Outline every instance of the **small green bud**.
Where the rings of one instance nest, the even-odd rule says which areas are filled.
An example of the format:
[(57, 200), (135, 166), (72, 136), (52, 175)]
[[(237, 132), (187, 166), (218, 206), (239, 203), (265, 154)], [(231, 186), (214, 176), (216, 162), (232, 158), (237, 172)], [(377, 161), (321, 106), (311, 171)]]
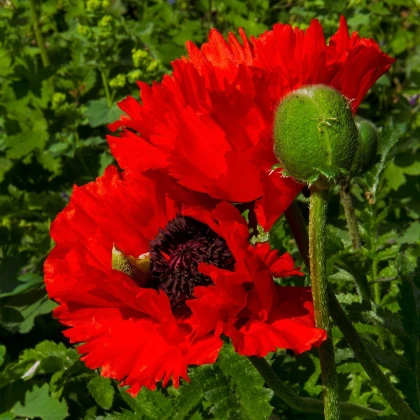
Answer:
[(154, 60), (150, 62), (146, 69), (147, 72), (152, 73), (158, 68), (158, 62), (155, 60)]
[(77, 32), (83, 36), (87, 38), (91, 35), (91, 29), (87, 26), (79, 24), (77, 26)]
[(98, 23), (98, 27), (102, 29), (105, 29), (112, 25), (113, 17), (109, 15), (104, 15)]
[(284, 167), (287, 173), (299, 181), (311, 184), (316, 184), (320, 188), (328, 188), (345, 177), (352, 167), (357, 146), (358, 132), (347, 100), (337, 91), (330, 87), (322, 85), (312, 85), (292, 92), (281, 101), (276, 111), (274, 126), (274, 151), (277, 157)]
[(123, 74), (118, 74), (115, 78), (111, 79), (109, 83), (111, 88), (121, 88), (125, 86), (126, 82), (126, 76)]
[(377, 161), (376, 156), (377, 158), (378, 135), (376, 127), (370, 122), (362, 118), (358, 118), (356, 123), (359, 132), (358, 145), (352, 169), (352, 174), (359, 174), (363, 173), (372, 167)]
[(89, 12), (93, 12), (101, 8), (102, 4), (101, 0), (88, 0), (86, 4), (87, 11)]
[(60, 92), (55, 92), (52, 97), (51, 104), (52, 105), (52, 109), (55, 110), (59, 107), (64, 103), (66, 99), (66, 95), (64, 93)]
[(141, 80), (143, 73), (140, 69), (136, 69), (134, 70), (133, 70), (127, 74), (127, 78), (129, 82), (130, 83), (134, 83), (139, 80)]
[(99, 35), (100, 38), (107, 38), (113, 35), (114, 31), (114, 24), (115, 22), (112, 16), (108, 15), (106, 15), (102, 17), (98, 23)]
[(135, 67), (139, 67), (143, 66), (147, 64), (149, 58), (149, 54), (144, 50), (137, 50), (133, 49), (132, 52), (132, 59)]

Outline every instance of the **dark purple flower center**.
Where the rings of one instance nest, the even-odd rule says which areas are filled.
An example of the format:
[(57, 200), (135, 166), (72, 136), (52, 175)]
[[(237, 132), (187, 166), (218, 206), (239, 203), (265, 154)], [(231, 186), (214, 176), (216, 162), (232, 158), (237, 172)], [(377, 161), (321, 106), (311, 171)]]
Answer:
[(152, 287), (162, 290), (167, 294), (174, 309), (183, 305), (185, 301), (193, 296), (194, 286), (207, 286), (212, 284), (210, 277), (199, 272), (198, 265), (202, 262), (214, 265), (219, 268), (232, 270), (235, 263), (235, 260), (225, 241), (206, 225), (190, 217), (178, 215), (167, 224), (150, 243), (150, 258), (151, 266), (150, 271)]

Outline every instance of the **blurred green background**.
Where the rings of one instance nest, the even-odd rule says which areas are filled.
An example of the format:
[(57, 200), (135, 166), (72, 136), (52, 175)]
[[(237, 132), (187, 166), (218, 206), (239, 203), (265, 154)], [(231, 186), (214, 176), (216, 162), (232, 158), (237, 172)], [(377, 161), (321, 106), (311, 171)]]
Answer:
[[(137, 80), (152, 82), (171, 70), (170, 61), (185, 54), (184, 42), (191, 40), (199, 44), (205, 41), (210, 28), (215, 27), (225, 34), (243, 27), (248, 35), (258, 35), (277, 22), (289, 23), (305, 29), (313, 17), (321, 20), (327, 38), (337, 30), (340, 14), (346, 15), (350, 30), (375, 39), (386, 53), (397, 58), (396, 64), (376, 84), (361, 105), (359, 114), (392, 131), (382, 151), (383, 163), (379, 170), (353, 187), (365, 237), (370, 238), (367, 261), (376, 265), (373, 273), (368, 266), (365, 271), (370, 278), (395, 276), (394, 260), (401, 251), (409, 250), (410, 258), (419, 257), (420, 171), (420, 2), (405, 0), (368, 1), (364, 0), (311, 0), (285, 1), (263, 0), (171, 0), (0, 0), (0, 415), (0, 419), (23, 417), (59, 420), (66, 418), (148, 419), (177, 418), (267, 418), (273, 411), (272, 418), (318, 418), (293, 412), (263, 388), (263, 383), (250, 371), (248, 377), (237, 382), (234, 369), (251, 369), (227, 349), (217, 366), (194, 372), (197, 383), (210, 375), (226, 387), (218, 395), (186, 384), (180, 391), (143, 392), (134, 400), (119, 392), (111, 382), (84, 368), (61, 334), (61, 328), (50, 316), (55, 304), (47, 299), (42, 280), (42, 264), (52, 245), (49, 235), (49, 224), (68, 201), (73, 183), (80, 185), (96, 178), (112, 160), (105, 138), (106, 125), (120, 116), (116, 101), (130, 94), (138, 98)], [(320, 396), (319, 367), (313, 354), (303, 355), (299, 362), (285, 352), (275, 362), (295, 387), (306, 395)], [(341, 369), (345, 398), (383, 408), (383, 401), (355, 365)], [(337, 200), (332, 206), (332, 251), (343, 254), (347, 246), (344, 220)], [(243, 395), (237, 385), (247, 380), (262, 402), (250, 411), (243, 411)], [(294, 251), (287, 228), (280, 221), (272, 235), (272, 244)], [(338, 257), (329, 265), (340, 292), (347, 279), (341, 275), (346, 267), (337, 268)], [(378, 342), (377, 322), (365, 319), (364, 335)], [(398, 286), (385, 303), (389, 312), (398, 313)], [(363, 193), (373, 188), (377, 198), (366, 213)], [(380, 347), (385, 350), (389, 337), (381, 329)], [(339, 363), (352, 359), (343, 347)], [(404, 351), (404, 344), (393, 338), (394, 349)], [(358, 301), (346, 295), (340, 300), (350, 305)], [(230, 398), (224, 406), (219, 403), (227, 394)], [(378, 247), (388, 253), (378, 257)], [(226, 411), (228, 406), (234, 406), (234, 412)]]

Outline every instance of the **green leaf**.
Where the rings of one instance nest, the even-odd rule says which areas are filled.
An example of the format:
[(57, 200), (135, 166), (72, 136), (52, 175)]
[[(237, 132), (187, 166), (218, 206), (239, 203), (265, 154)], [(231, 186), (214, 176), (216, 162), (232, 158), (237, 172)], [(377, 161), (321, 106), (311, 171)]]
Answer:
[(0, 157), (0, 183), (3, 182), (4, 178), (4, 176), (12, 167), (13, 166), (12, 161), (3, 157)]
[(99, 416), (95, 417), (95, 420), (142, 420), (144, 416), (139, 416), (139, 415), (127, 410), (124, 410), (120, 413), (116, 412), (106, 415), (108, 416), (102, 417), (104, 416)]
[(50, 151), (45, 150), (43, 151), (37, 155), (38, 162), (42, 165), (42, 167), (50, 172), (55, 175), (59, 175), (61, 172), (61, 160), (59, 157), (55, 157)]
[(307, 381), (305, 381), (304, 389), (310, 396), (314, 397), (318, 397), (322, 392), (322, 386), (320, 382), (320, 379), (321, 371), (319, 359), (314, 357), (313, 355), (309, 354), (310, 359), (311, 359), (314, 364), (315, 368), (311, 375), (309, 377)]
[(27, 273), (18, 277), (16, 282), (14, 284), (17, 286), (10, 292), (0, 293), (0, 298), (21, 294), (30, 290), (38, 287), (43, 284), (43, 278), (37, 274), (33, 273)]
[(85, 113), (88, 119), (89, 125), (92, 127), (97, 127), (103, 125), (108, 124), (115, 121), (120, 118), (123, 113), (115, 103), (110, 108), (105, 97), (100, 99), (92, 100), (88, 102), (87, 107)]
[(232, 346), (225, 345), (219, 355), (219, 364), (224, 374), (228, 377), (236, 395), (236, 399), (238, 406), (238, 411), (243, 419), (255, 420), (269, 417), (272, 411), (272, 408), (269, 402), (271, 400), (273, 393), (271, 390), (264, 387), (264, 381), (261, 376), (247, 358), (238, 355)]
[(152, 391), (144, 387), (135, 398), (132, 397), (124, 391), (122, 391), (122, 396), (134, 412), (135, 414), (143, 416), (149, 420), (163, 420), (172, 417), (173, 409), (171, 401), (163, 396), (160, 392)]
[(7, 149), (7, 158), (12, 159), (20, 159), (36, 149), (41, 150), (43, 149), (48, 139), (48, 132), (44, 130), (26, 130), (14, 135), (7, 137), (5, 141), (5, 145)]
[(25, 349), (20, 355), (18, 361), (7, 364), (2, 372), (0, 372), (0, 388), (18, 380), (23, 379), (26, 381), (31, 380), (34, 376), (54, 373), (60, 371), (68, 371), (71, 366), (78, 360), (78, 356), (77, 351), (71, 348), (67, 348), (61, 343), (56, 343), (47, 340), (38, 344), (32, 349)]
[(113, 157), (109, 152), (105, 151), (100, 155), (99, 162), (98, 175), (102, 175), (105, 170), (110, 164), (115, 163), (115, 161)]
[(190, 377), (190, 382), (184, 382), (180, 387), (178, 396), (175, 404), (173, 420), (182, 420), (188, 418), (188, 414), (196, 408), (204, 399), (204, 393), (208, 385), (208, 378), (213, 376), (213, 368), (209, 366), (202, 366), (191, 370)]
[(4, 345), (0, 345), (0, 366), (4, 363), (4, 359), (6, 354), (6, 347)]
[(402, 124), (395, 125), (390, 122), (382, 131), (379, 136), (378, 152), (380, 155), (380, 161), (370, 170), (364, 175), (369, 189), (369, 202), (375, 202), (383, 173), (391, 160), (391, 151), (403, 134), (406, 127)]
[(93, 378), (89, 381), (88, 386), (89, 391), (95, 400), (97, 404), (103, 408), (103, 409), (108, 410), (112, 407), (114, 396), (114, 392), (115, 392), (110, 379), (98, 376)]
[(30, 391), (26, 392), (23, 406), (19, 401), (15, 404), (11, 411), (14, 415), (29, 418), (40, 418), (43, 420), (64, 420), (68, 415), (67, 404), (63, 401), (59, 401), (53, 398), (49, 394), (49, 388), (48, 384), (44, 384), (41, 388), (36, 386)]
[(409, 226), (398, 239), (398, 243), (403, 244), (416, 244), (419, 242), (420, 230), (420, 222), (416, 221), (415, 221), (409, 224)]
[(386, 179), (389, 186), (391, 188), (395, 191), (397, 191), (400, 187), (406, 183), (406, 178), (403, 171), (397, 166), (392, 162), (391, 162), (384, 172), (384, 178)]
[(0, 323), (5, 328), (12, 332), (26, 333), (32, 329), (36, 317), (45, 314), (50, 313), (57, 305), (56, 303), (48, 299), (44, 291), (36, 291), (12, 297), (4, 306), (0, 307)]

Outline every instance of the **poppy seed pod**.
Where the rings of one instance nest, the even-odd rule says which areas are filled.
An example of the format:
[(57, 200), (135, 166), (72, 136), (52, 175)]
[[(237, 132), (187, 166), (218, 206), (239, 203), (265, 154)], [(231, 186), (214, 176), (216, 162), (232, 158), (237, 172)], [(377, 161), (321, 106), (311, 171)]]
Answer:
[(352, 169), (352, 174), (362, 174), (373, 166), (377, 161), (378, 136), (376, 127), (369, 121), (362, 118), (358, 118), (356, 123), (359, 132), (358, 145)]
[(286, 96), (280, 103), (275, 114), (274, 131), (274, 151), (276, 156), (283, 165), (287, 173), (299, 181), (311, 184), (316, 183), (319, 188), (327, 188), (341, 179), (352, 169), (358, 143), (358, 131), (348, 101), (336, 89), (323, 85), (314, 85), (299, 89)]

